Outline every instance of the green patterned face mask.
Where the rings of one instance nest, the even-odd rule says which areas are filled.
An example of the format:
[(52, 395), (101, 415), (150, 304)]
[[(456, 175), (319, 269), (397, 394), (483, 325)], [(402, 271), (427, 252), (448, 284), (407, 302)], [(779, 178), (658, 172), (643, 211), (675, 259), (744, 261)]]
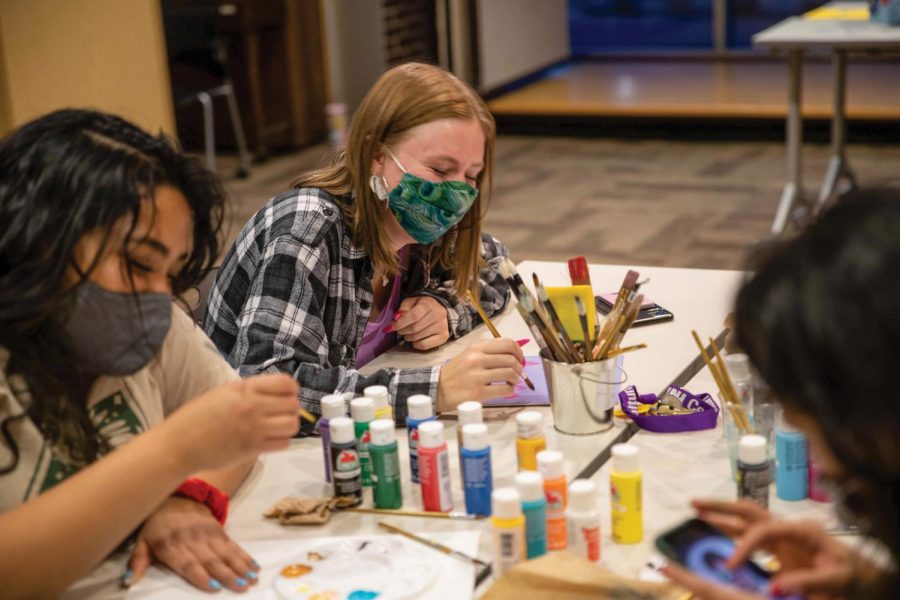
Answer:
[(455, 181), (432, 182), (411, 174), (402, 166), (390, 150), (386, 151), (404, 174), (399, 184), (387, 194), (388, 206), (402, 227), (419, 244), (429, 244), (437, 240), (461, 220), (472, 205), (478, 194), (478, 190), (465, 182)]

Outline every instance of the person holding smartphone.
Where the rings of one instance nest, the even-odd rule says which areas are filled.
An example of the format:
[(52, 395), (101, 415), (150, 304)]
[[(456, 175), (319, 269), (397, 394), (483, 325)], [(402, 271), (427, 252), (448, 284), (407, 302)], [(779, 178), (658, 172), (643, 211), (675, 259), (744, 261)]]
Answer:
[[(769, 596), (800, 595), (809, 598), (900, 599), (900, 416), (894, 391), (900, 361), (900, 189), (854, 191), (793, 240), (760, 253), (754, 273), (738, 293), (735, 310), (736, 340), (783, 407), (787, 419), (804, 431), (823, 476), (831, 482), (839, 507), (872, 543), (863, 542), (862, 549), (878, 547), (888, 558), (876, 564), (831, 536), (817, 522), (780, 522), (764, 509), (750, 503), (694, 502), (700, 518), (737, 539), (735, 549), (725, 566), (734, 570), (760, 548), (776, 555), (782, 568), (770, 581)], [(715, 583), (675, 563), (663, 569), (670, 579), (709, 600), (767, 597)]]

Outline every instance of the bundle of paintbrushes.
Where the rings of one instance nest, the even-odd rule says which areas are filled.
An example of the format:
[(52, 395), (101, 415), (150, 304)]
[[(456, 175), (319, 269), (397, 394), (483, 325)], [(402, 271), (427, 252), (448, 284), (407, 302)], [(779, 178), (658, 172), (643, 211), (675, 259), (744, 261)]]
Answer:
[(630, 270), (619, 291), (616, 302), (610, 314), (600, 327), (595, 327), (596, 311), (586, 262), (582, 256), (569, 262), (572, 286), (553, 288), (543, 286), (537, 275), (533, 274), (535, 294), (526, 286), (510, 259), (501, 260), (499, 268), (501, 274), (510, 286), (518, 300), (516, 307), (545, 357), (558, 362), (571, 363), (581, 363), (606, 359), (629, 351), (645, 348), (644, 344), (624, 348), (620, 346), (625, 333), (637, 317), (644, 296), (637, 294), (640, 285), (637, 281), (638, 273)]
[(710, 357), (699, 336), (696, 331), (692, 331), (692, 335), (710, 372), (718, 386), (723, 403), (728, 409), (741, 432), (745, 434), (753, 433), (753, 427), (745, 407), (741, 402), (716, 343), (714, 339), (709, 338), (710, 347), (713, 353), (715, 363)]

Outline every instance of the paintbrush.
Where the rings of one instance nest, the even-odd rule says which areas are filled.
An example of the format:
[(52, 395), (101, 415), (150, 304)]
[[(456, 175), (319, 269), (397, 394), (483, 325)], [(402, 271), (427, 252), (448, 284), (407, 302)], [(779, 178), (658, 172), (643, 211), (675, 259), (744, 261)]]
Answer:
[(637, 319), (644, 297), (643, 295), (636, 295), (627, 301), (623, 313), (624, 320), (623, 325), (613, 340), (611, 349), (615, 349), (619, 347), (625, 334)]
[(567, 261), (571, 282), (573, 286), (580, 285), (584, 285), (591, 286), (591, 282), (587, 262), (585, 256), (579, 256), (571, 258)]
[(598, 338), (598, 342), (590, 353), (593, 360), (603, 360), (607, 358), (607, 354), (612, 348), (612, 343), (616, 336), (623, 326), (625, 321), (625, 314), (620, 314), (609, 330), (607, 338), (603, 339)]
[(586, 311), (583, 301), (579, 295), (574, 297), (577, 312), (579, 317), (579, 320), (584, 338), (584, 347), (586, 355), (591, 351), (587, 350), (591, 347), (592, 343), (591, 333), (589, 329)]
[(430, 518), (434, 518), (456, 520), (481, 520), (483, 517), (462, 512), (446, 512), (426, 511), (399, 509), (386, 509), (370, 508), (355, 507), (343, 509), (344, 511), (373, 514)]
[(557, 335), (553, 333), (552, 329), (537, 312), (533, 298), (529, 294), (521, 297), (519, 303), (535, 324), (547, 344), (550, 348), (553, 359), (562, 362), (582, 362), (579, 355), (576, 353), (573, 358), (568, 358), (568, 353), (560, 341)]
[(379, 521), (377, 525), (390, 531), (404, 536), (438, 551), (467, 562), (483, 566), (488, 566), (488, 563), (458, 551), (439, 543), (416, 535), (399, 527), (394, 526), (383, 521)]
[(697, 332), (692, 330), (692, 335), (698, 347), (706, 365), (713, 377), (720, 391), (724, 404), (727, 404), (736, 424), (745, 433), (753, 433), (745, 413), (744, 408), (737, 399), (737, 397), (731, 398), (728, 388), (723, 379), (723, 375), (719, 369), (719, 365), (713, 363), (701, 341)]
[(611, 350), (607, 353), (607, 358), (611, 358), (615, 356), (629, 352), (647, 348), (647, 344), (642, 343), (639, 344), (622, 348), (618, 348)]
[(577, 355), (577, 351), (575, 346), (565, 329), (544, 287), (541, 283), (536, 273), (533, 273), (533, 279), (538, 297), (545, 310), (549, 317), (552, 324), (558, 332), (561, 341), (567, 352), (572, 356)]
[[(471, 290), (467, 290), (468, 299), (478, 313), (493, 336), (498, 339), (502, 337), (487, 315), (474, 295)], [(526, 385), (533, 391), (536, 390), (533, 383), (529, 378), (523, 371), (522, 378)]]

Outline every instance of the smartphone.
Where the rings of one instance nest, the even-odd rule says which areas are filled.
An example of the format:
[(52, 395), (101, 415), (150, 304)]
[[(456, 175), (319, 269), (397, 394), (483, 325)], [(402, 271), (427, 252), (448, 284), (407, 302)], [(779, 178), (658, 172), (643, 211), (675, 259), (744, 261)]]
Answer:
[[(645, 301), (639, 310), (638, 316), (632, 326), (638, 326), (661, 322), (670, 321), (674, 319), (674, 314), (661, 306), (651, 301)], [(595, 296), (595, 307), (598, 312), (603, 315), (607, 315), (612, 309), (616, 293), (610, 293)]]
[[(656, 545), (660, 552), (670, 559), (681, 564), (698, 575), (715, 582), (736, 587), (742, 590), (761, 594), (768, 598), (777, 598), (769, 593), (770, 572), (752, 561), (748, 561), (733, 570), (726, 569), (725, 563), (734, 552), (734, 543), (727, 535), (704, 521), (694, 518), (683, 523), (659, 536), (656, 540)], [(782, 600), (803, 600), (803, 596), (790, 595), (776, 597)]]

